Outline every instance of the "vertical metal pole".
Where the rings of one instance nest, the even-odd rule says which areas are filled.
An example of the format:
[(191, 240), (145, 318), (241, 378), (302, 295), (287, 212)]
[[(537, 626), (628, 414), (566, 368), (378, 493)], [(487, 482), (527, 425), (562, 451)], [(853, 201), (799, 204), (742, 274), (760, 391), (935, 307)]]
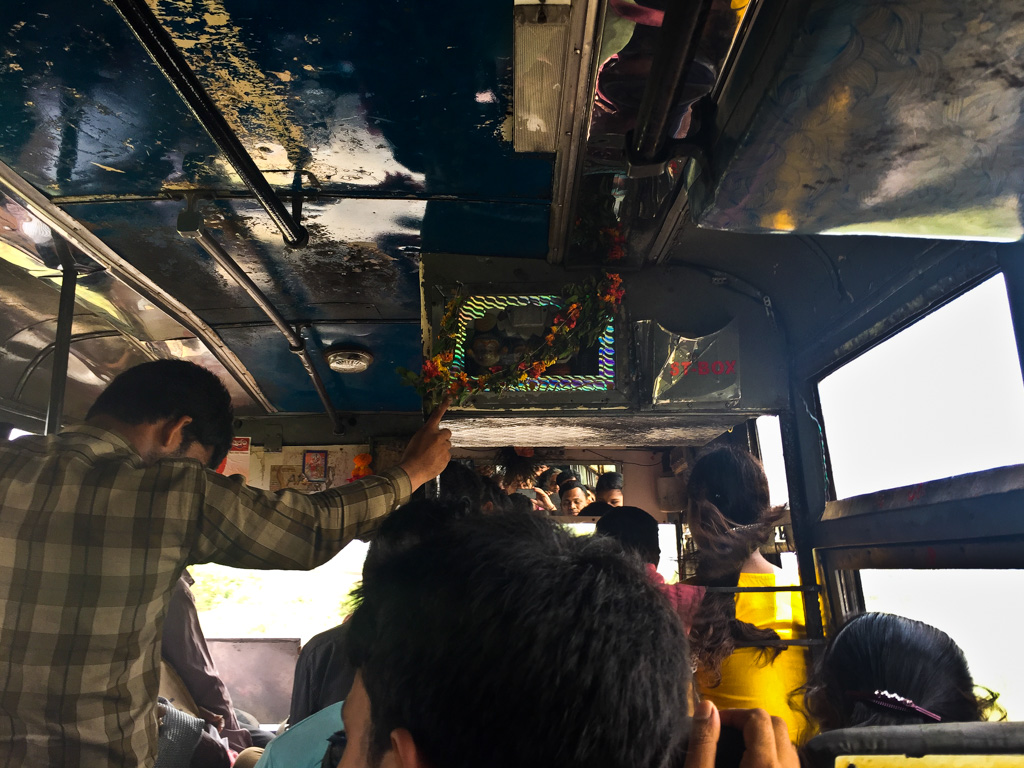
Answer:
[(54, 346), (49, 400), (45, 424), (45, 435), (56, 434), (60, 429), (62, 419), (73, 321), (75, 306), (77, 275), (76, 266), (68, 244), (56, 236), (54, 242), (62, 267), (62, 278), (60, 294), (56, 335)]
[[(828, 480), (816, 398), (813, 386), (796, 387), (791, 385), (791, 408), (779, 415), (794, 537), (796, 546), (801, 583), (805, 586), (816, 585), (818, 581), (814, 558), (814, 528), (823, 513), (828, 491)], [(806, 591), (803, 595), (808, 638), (819, 639), (825, 635), (818, 594)]]

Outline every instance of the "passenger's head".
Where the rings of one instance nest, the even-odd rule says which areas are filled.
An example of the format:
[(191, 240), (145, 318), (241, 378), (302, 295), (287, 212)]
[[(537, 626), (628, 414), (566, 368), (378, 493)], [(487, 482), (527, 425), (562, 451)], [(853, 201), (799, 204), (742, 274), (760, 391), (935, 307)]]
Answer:
[(807, 710), (823, 731), (850, 727), (931, 723), (936, 721), (890, 696), (874, 696), (877, 690), (898, 696), (941, 718), (941, 722), (980, 722), (993, 700), (979, 700), (974, 692), (974, 685), (964, 653), (949, 636), (933, 626), (893, 614), (867, 613), (854, 617), (832, 638), (811, 676), (806, 689)]
[(638, 554), (644, 562), (657, 566), (660, 560), (660, 549), (658, 525), (656, 520), (648, 513), (638, 507), (624, 506), (615, 508), (603, 515), (596, 525), (596, 532), (617, 539), (625, 550)]
[(598, 765), (610, 768), (661, 768), (677, 755), (687, 727), (688, 656), (682, 627), (639, 563), (624, 556), (617, 544), (601, 537), (577, 537), (539, 517), (510, 514), (466, 519), (411, 548), (395, 554), (364, 579), (360, 603), (350, 623), (350, 659), (360, 674), (343, 712), (350, 742), (340, 768), (401, 764), (448, 768), (581, 768)]
[(561, 514), (574, 516), (579, 515), (583, 508), (587, 506), (588, 502), (583, 485), (575, 481), (571, 481), (560, 487), (560, 500)]
[(579, 482), (579, 477), (573, 470), (562, 470), (558, 475), (557, 480), (557, 484), (559, 488), (559, 492), (561, 492), (561, 488), (566, 484), (572, 482)]
[(560, 471), (556, 468), (549, 468), (540, 474), (536, 482), (536, 486), (547, 492), (557, 492), (557, 479)]
[[(177, 455), (208, 456), (207, 465), (216, 468), (227, 455), (233, 436), (233, 411), (229, 393), (216, 375), (193, 363), (182, 360), (158, 360), (138, 365), (118, 375), (99, 396), (87, 414), (87, 421), (107, 423), (112, 420), (128, 426), (158, 425), (179, 431), (180, 443), (175, 450), (162, 443), (139, 451), (148, 460)], [(196, 445), (206, 449), (195, 453)]]
[(580, 513), (580, 515), (587, 516), (595, 516), (599, 517), (604, 515), (615, 509), (619, 509), (619, 507), (614, 507), (604, 502), (596, 501), (587, 505)]
[(439, 480), (439, 500), (446, 503), (461, 504), (468, 508), (479, 509), (482, 503), (483, 491), (483, 478), (472, 469), (456, 460), (451, 460), (441, 474)]
[(481, 478), (483, 485), (481, 500), (481, 511), (490, 514), (496, 514), (511, 511), (511, 502), (509, 497), (494, 478), (489, 476), (482, 476)]
[(534, 510), (532, 501), (524, 495), (519, 493), (511, 493), (508, 497), (512, 512), (523, 514), (532, 514)]
[[(754, 552), (768, 540), (779, 517), (770, 507), (767, 479), (759, 461), (747, 451), (732, 447), (719, 447), (702, 456), (693, 467), (687, 485), (689, 500), (687, 521), (691, 534), (700, 551), (695, 579), (696, 584), (707, 587), (736, 587), (742, 567)], [(714, 686), (721, 680), (721, 664), (739, 646), (765, 646), (763, 654), (773, 661), (784, 645), (775, 630), (736, 619), (735, 595), (726, 592), (708, 592), (701, 602), (690, 635), (694, 658)]]
[(498, 459), (504, 468), (502, 483), (507, 493), (512, 493), (523, 488), (532, 488), (536, 478), (533, 459), (521, 456), (512, 448), (504, 448), (499, 451)]
[(426, 539), (444, 534), (454, 522), (479, 514), (479, 509), (462, 503), (454, 503), (430, 499), (424, 499), (411, 502), (393, 511), (383, 518), (372, 539), (364, 562), (363, 571), (364, 580), (372, 578), (375, 572), (392, 558), (418, 545)]
[(623, 506), (623, 477), (621, 473), (617, 472), (606, 472), (599, 477), (596, 484), (595, 492), (596, 500), (604, 502), (613, 506)]
[(693, 467), (688, 480), (687, 493), (689, 500), (687, 523), (695, 541), (704, 553), (743, 561), (756, 548), (767, 540), (779, 515), (772, 513), (767, 479), (760, 462), (748, 451), (729, 446), (714, 449), (700, 458)]

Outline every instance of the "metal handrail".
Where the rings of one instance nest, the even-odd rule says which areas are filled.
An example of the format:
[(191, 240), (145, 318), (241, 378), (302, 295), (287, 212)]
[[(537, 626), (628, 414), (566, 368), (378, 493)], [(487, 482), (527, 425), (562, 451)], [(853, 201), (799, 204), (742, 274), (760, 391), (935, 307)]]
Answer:
[(202, 215), (194, 207), (194, 199), (190, 199), (187, 208), (179, 214), (177, 229), (181, 236), (194, 240), (221, 268), (225, 270), (257, 305), (285, 337), (291, 351), (299, 357), (333, 425), (335, 434), (343, 434), (344, 430), (340, 416), (334, 407), (325, 385), (310, 356), (305, 339), (299, 331), (288, 322), (250, 277), (227, 252), (205, 227)]
[(304, 246), (308, 241), (308, 232), (290, 213), (275, 192), (192, 70), (171, 37), (144, 0), (107, 0), (113, 5), (173, 87), (217, 145), (236, 172), (281, 231), (287, 244), (296, 247)]

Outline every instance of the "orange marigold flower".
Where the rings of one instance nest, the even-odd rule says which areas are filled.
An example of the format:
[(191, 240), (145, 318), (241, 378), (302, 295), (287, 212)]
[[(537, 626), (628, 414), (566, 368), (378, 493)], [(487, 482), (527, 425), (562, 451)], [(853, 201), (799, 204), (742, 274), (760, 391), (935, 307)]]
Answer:
[(440, 370), (437, 362), (433, 359), (429, 359), (424, 362), (423, 369), (423, 377), (424, 381), (428, 381), (440, 375)]
[(440, 361), (444, 363), (452, 363), (454, 354), (453, 351), (447, 351), (442, 353), (438, 356)]
[(551, 345), (555, 343), (555, 337), (553, 333), (549, 334), (545, 337), (545, 342), (547, 345)]

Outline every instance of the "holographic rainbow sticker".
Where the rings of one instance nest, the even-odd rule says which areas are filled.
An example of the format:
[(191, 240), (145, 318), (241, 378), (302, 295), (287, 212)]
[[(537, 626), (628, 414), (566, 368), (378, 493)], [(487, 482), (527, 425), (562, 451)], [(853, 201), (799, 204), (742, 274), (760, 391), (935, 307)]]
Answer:
[[(614, 323), (610, 321), (598, 341), (598, 375), (541, 376), (531, 385), (519, 385), (509, 388), (514, 392), (559, 392), (604, 391), (614, 389)], [(456, 334), (456, 343), (452, 365), (452, 370), (465, 370), (465, 351), (470, 325), (488, 313), (516, 306), (542, 306), (561, 307), (562, 299), (555, 295), (503, 295), (499, 296), (472, 296), (463, 303), (459, 313)]]

